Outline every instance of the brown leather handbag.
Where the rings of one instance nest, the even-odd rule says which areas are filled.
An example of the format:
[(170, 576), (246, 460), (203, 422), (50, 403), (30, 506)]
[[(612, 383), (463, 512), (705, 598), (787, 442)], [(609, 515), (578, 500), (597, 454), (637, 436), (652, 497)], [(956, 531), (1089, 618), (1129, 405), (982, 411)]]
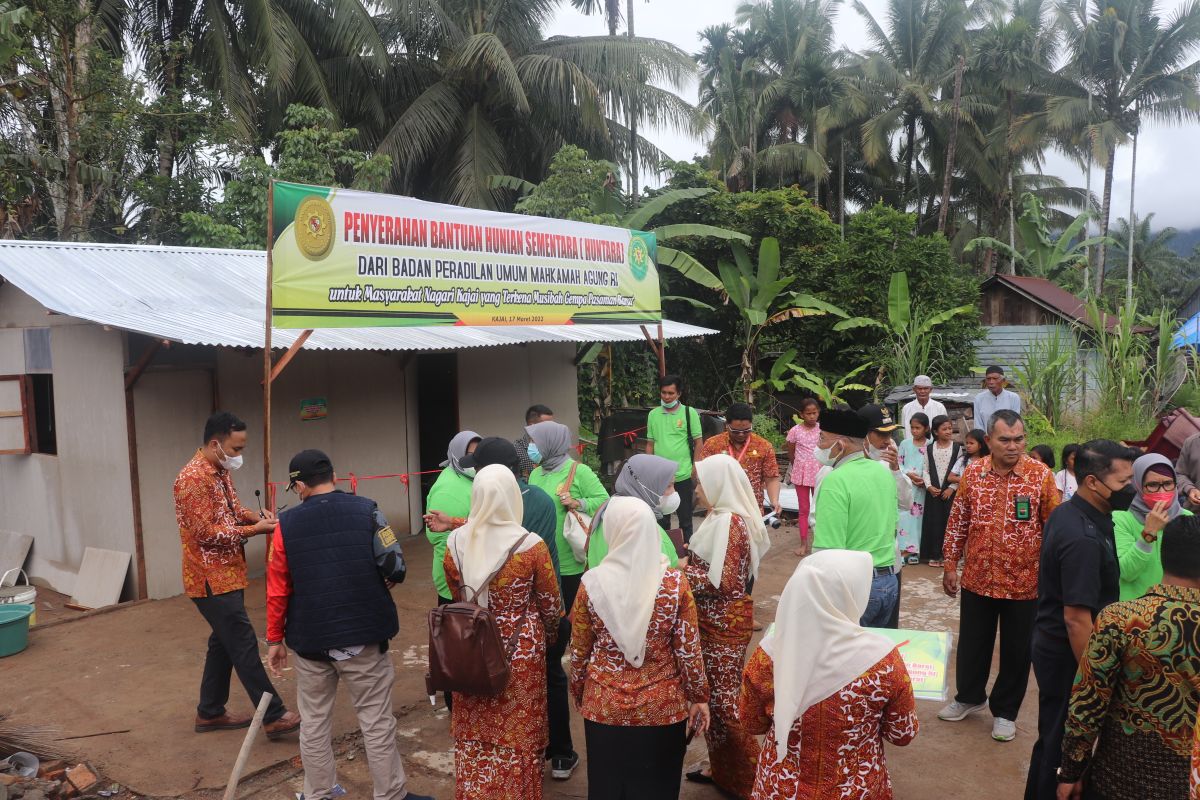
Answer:
[(504, 691), (510, 680), (510, 655), (515, 647), (520, 626), (505, 643), (492, 611), (476, 602), (478, 596), (502, 570), (523, 543), (524, 538), (512, 547), (498, 568), (476, 589), (464, 585), (460, 591), (461, 599), (428, 611), (429, 641), (429, 669), (426, 675), (427, 692), (431, 695), (438, 691), (450, 691), (473, 695), (496, 696)]

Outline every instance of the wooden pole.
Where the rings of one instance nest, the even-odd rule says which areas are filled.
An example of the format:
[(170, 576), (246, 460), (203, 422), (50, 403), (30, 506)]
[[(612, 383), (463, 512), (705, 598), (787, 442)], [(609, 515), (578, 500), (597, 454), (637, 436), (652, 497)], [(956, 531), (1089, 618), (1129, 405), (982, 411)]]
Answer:
[(137, 382), (159, 351), (170, 346), (169, 340), (158, 340), (150, 345), (126, 375), (125, 380), (125, 397), (127, 437), (135, 551), (136, 585), (137, 599), (142, 600), (148, 598), (148, 583), (145, 554), (144, 537), (144, 525), (141, 506), (140, 489), (140, 476), (136, 427), (135, 405), (133, 392)]
[(288, 349), (274, 365), (270, 374), (270, 380), (273, 382), (301, 348), (313, 332), (312, 328), (302, 332)]
[(657, 326), (657, 353), (658, 359), (659, 377), (666, 376), (665, 351), (663, 328), (661, 321)]
[(273, 695), (268, 692), (264, 692), (261, 697), (240, 749), (222, 800), (234, 800), (240, 778), (250, 754), (256, 734), (261, 728), (265, 714)]
[(263, 487), (267, 500), (267, 510), (274, 511), (269, 489), (270, 479), (271, 437), (272, 327), (272, 294), (273, 272), (272, 256), (273, 246), (273, 209), (274, 179), (268, 183), (267, 212), (267, 267), (265, 301), (265, 315), (263, 361)]

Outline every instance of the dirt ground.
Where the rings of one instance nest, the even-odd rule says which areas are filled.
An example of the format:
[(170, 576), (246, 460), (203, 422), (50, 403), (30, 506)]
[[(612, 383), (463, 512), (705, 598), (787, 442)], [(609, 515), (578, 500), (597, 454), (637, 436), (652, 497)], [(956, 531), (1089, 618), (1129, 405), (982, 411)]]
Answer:
[[(178, 597), (84, 617), (32, 632), (27, 651), (0, 661), (0, 708), (11, 708), (14, 717), (55, 727), (62, 737), (107, 734), (63, 742), (76, 757), (89, 760), (112, 780), (146, 797), (220, 797), (245, 732), (194, 733), (191, 728), (208, 628), (187, 597)], [(1032, 678), (1014, 743), (996, 743), (990, 739), (991, 716), (984, 712), (957, 724), (936, 720), (937, 703), (919, 701), (920, 733), (910, 747), (888, 747), (888, 762), (897, 798), (1005, 800), (1021, 796), (1029, 753), (1036, 735), (1036, 685)], [(423, 687), (427, 636), (423, 616), (435, 598), (429, 574), (430, 546), (421, 536), (404, 541), (410, 579), (392, 591), (401, 615), (401, 632), (391, 651), (398, 673), (393, 699), (411, 791), (453, 798), (453, 747), (445, 708), (431, 708)], [(296, 738), (271, 743), (263, 737), (254, 745), (240, 796), (271, 800), (292, 800), (302, 786)], [(901, 627), (957, 632), (957, 604), (940, 593), (940, 572), (921, 565), (904, 570)], [(765, 624), (772, 621), (779, 593), (796, 565), (794, 527), (786, 526), (773, 533), (773, 547), (764, 560), (756, 589), (756, 617)], [(340, 746), (339, 779), (351, 798), (370, 798), (370, 782), (350, 705), (342, 695), (337, 703), (334, 729)], [(585, 760), (570, 781), (546, 780), (546, 798), (586, 798), (586, 757), (581, 719), (573, 718), (576, 748)], [(253, 582), (246, 594), (250, 615), (260, 635), (264, 632), (265, 602), (262, 580)], [(720, 798), (713, 788), (685, 784), (681, 798)], [(290, 707), (294, 707), (295, 684), (289, 673), (275, 685)], [(230, 709), (249, 712), (251, 705), (235, 679)], [(688, 750), (687, 768), (703, 763), (706, 754), (700, 738)]]

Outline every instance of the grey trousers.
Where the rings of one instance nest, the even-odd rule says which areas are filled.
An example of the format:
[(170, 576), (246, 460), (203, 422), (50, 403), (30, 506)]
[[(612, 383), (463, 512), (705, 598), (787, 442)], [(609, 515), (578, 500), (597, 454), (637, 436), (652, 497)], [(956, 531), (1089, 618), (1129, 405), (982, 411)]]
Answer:
[(380, 653), (377, 644), (368, 644), (359, 655), (345, 661), (331, 662), (309, 660), (294, 654), (292, 660), (297, 677), (297, 706), (302, 718), (299, 743), (304, 770), (304, 795), (307, 800), (331, 800), (336, 777), (335, 759), (332, 746), (332, 713), (339, 680), (347, 687), (361, 727), (368, 766), (374, 787), (373, 800), (401, 800), (407, 795), (406, 776), (396, 738), (396, 722), (392, 712), (391, 692), (394, 679), (394, 666), (387, 652)]

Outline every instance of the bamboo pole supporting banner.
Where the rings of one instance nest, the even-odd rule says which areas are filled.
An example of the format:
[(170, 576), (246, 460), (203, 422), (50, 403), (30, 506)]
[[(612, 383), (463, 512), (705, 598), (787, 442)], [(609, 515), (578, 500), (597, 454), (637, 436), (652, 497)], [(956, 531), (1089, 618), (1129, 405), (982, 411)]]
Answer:
[[(267, 264), (263, 361), (263, 473), (264, 489), (269, 489), (270, 479), (271, 433), (272, 327), (272, 295), (273, 273), (272, 254), (274, 237), (273, 232), (274, 215), (273, 211), (274, 179), (268, 183), (267, 212), (267, 249), (266, 254)], [(268, 490), (268, 510), (274, 511)]]
[(234, 800), (240, 778), (250, 754), (256, 735), (261, 728), (265, 714), (273, 695), (268, 692), (263, 692), (237, 757), (223, 796), (223, 800)]

